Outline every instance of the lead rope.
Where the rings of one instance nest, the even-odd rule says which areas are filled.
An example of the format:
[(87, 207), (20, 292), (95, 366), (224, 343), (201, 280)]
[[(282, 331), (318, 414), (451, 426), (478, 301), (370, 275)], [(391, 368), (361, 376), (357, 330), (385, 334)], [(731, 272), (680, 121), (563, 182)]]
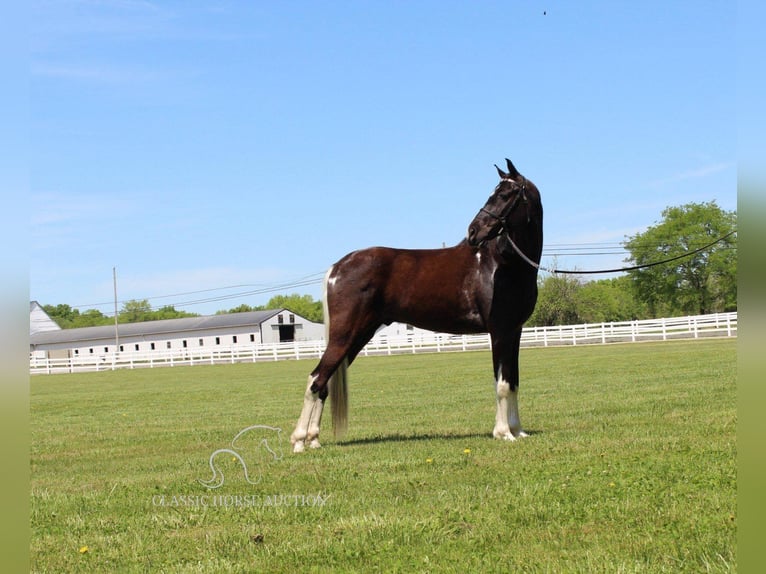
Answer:
[(505, 233), (513, 249), (526, 263), (539, 270), (555, 274), (597, 274), (617, 272), (623, 272), (647, 268), (667, 263), (691, 256), (695, 254), (706, 250), (736, 233), (736, 229), (704, 246), (689, 252), (663, 260), (646, 264), (627, 267), (599, 270), (584, 270), (586, 271), (552, 269), (542, 266), (531, 259), (525, 254), (521, 250), (512, 239), (509, 233)]

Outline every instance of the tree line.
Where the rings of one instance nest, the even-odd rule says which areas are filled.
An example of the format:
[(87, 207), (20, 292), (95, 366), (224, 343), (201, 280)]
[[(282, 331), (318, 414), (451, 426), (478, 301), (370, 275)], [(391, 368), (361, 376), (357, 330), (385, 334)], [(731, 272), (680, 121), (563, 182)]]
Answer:
[[(316, 301), (309, 295), (292, 294), (292, 295), (278, 295), (270, 299), (266, 305), (258, 306), (252, 306), (245, 304), (226, 310), (217, 311), (216, 314), (234, 313), (278, 309), (285, 308), (312, 321), (322, 322), (322, 301)], [(114, 317), (106, 315), (95, 309), (91, 309), (81, 312), (67, 304), (47, 305), (41, 307), (62, 329), (110, 325), (114, 325)], [(164, 306), (158, 309), (153, 309), (148, 300), (131, 300), (124, 302), (118, 314), (118, 324), (130, 323), (201, 316), (199, 314), (176, 309), (174, 306)]]
[[(652, 265), (644, 268), (632, 270), (617, 278), (586, 282), (577, 276), (555, 274), (541, 277), (539, 281), (539, 295), (536, 308), (528, 323), (532, 326), (608, 322), (724, 312), (737, 310), (737, 289), (736, 212), (723, 211), (715, 202), (687, 204), (679, 207), (669, 207), (662, 212), (662, 221), (627, 239), (623, 244), (630, 256), (624, 261), (627, 267)], [(678, 260), (659, 265), (651, 264), (681, 256)], [(693, 253), (709, 244), (707, 249)]]
[[(706, 249), (669, 263), (633, 270), (616, 278), (588, 281), (577, 275), (541, 274), (538, 283), (538, 301), (528, 326), (542, 326), (608, 322), (732, 311), (737, 310), (737, 288), (736, 213), (723, 210), (714, 202), (689, 204), (665, 209), (660, 222), (626, 239), (624, 245), (629, 255), (625, 262), (626, 266), (646, 265), (688, 254), (730, 233), (736, 232)], [(216, 313), (232, 313), (285, 308), (312, 321), (322, 322), (322, 301), (316, 301), (309, 295), (291, 294), (272, 297), (265, 306), (242, 305)], [(83, 327), (114, 324), (114, 318), (92, 309), (81, 312), (65, 304), (42, 306), (47, 314), (63, 328)], [(118, 314), (118, 322), (125, 323), (198, 316), (167, 305), (155, 310), (145, 299), (126, 301)]]

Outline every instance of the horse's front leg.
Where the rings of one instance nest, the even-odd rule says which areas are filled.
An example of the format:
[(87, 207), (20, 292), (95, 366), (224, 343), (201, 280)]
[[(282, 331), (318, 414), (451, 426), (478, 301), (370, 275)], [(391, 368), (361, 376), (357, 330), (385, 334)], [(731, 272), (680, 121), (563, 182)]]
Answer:
[(506, 338), (493, 337), (492, 341), (495, 378), (496, 410), (496, 418), (492, 436), (498, 439), (513, 441), (517, 438), (528, 436), (523, 430), (520, 422), (518, 407), (518, 395), (519, 379), (518, 358), (521, 333), (521, 329)]

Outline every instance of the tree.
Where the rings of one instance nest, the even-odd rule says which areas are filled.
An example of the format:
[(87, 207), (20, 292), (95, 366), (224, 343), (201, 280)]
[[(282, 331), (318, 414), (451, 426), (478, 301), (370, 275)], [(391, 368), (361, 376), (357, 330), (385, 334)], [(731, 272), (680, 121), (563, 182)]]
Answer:
[(527, 322), (528, 326), (543, 326), (575, 324), (580, 322), (577, 307), (577, 294), (581, 287), (579, 280), (572, 275), (554, 274), (538, 280), (538, 298), (533, 314)]
[(166, 305), (150, 313), (146, 320), (157, 320), (183, 318), (200, 316), (198, 314), (177, 310), (173, 305)]
[(51, 318), (63, 329), (97, 326), (108, 324), (113, 320), (99, 311), (94, 309), (87, 310), (82, 313), (77, 309), (67, 304), (60, 304), (56, 305), (43, 305), (42, 307)]
[(102, 312), (95, 309), (89, 309), (79, 314), (79, 316), (72, 326), (75, 327), (83, 327), (100, 326), (113, 323), (113, 317), (109, 317), (103, 314)]
[(253, 307), (246, 304), (242, 304), (238, 306), (227, 310), (222, 310), (216, 311), (216, 315), (232, 313), (250, 312), (254, 311), (261, 310), (263, 309), (258, 307)]
[(585, 323), (614, 322), (632, 320), (646, 317), (648, 312), (645, 305), (641, 305), (637, 300), (630, 279), (626, 274), (616, 278), (586, 282), (576, 294), (576, 304), (578, 316)]
[(246, 304), (242, 304), (228, 310), (220, 310), (215, 313), (219, 314), (246, 312), (285, 308), (312, 321), (321, 323), (323, 320), (323, 306), (321, 301), (315, 301), (311, 295), (302, 295), (296, 293), (289, 295), (277, 295), (271, 298), (265, 306), (250, 306)]
[(312, 295), (300, 295), (295, 293), (288, 296), (282, 295), (277, 295), (271, 298), (267, 305), (267, 309), (272, 309), (285, 308), (310, 320), (316, 322), (323, 322), (323, 306), (321, 301), (314, 301)]
[(146, 321), (151, 313), (152, 311), (151, 306), (146, 298), (142, 300), (129, 300), (124, 303), (119, 314), (119, 323), (132, 323)]
[[(737, 291), (736, 285), (737, 267), (736, 238), (735, 234), (703, 251), (670, 263), (629, 272), (638, 297), (647, 304), (653, 316), (669, 316), (685, 314), (700, 314), (737, 309)], [(663, 220), (645, 231), (632, 236), (624, 243), (631, 255), (628, 261), (633, 265), (643, 265), (691, 252), (736, 229), (737, 217), (735, 212), (725, 212), (714, 201), (707, 203), (691, 203), (678, 207), (668, 207), (662, 212)]]
[(76, 319), (79, 314), (78, 309), (72, 309), (70, 305), (66, 304), (61, 304), (53, 305), (47, 304), (42, 306), (43, 309), (51, 319), (55, 321), (62, 329), (69, 328)]

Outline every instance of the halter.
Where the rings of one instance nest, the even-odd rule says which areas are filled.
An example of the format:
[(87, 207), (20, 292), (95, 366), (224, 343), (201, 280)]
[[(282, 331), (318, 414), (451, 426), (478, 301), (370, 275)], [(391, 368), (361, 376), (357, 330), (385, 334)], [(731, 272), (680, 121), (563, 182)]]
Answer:
[[(488, 215), (500, 223), (496, 231), (489, 239), (496, 237), (503, 231), (509, 232), (513, 226), (507, 220), (520, 202), (528, 206), (528, 201), (526, 193), (526, 178), (521, 182), (521, 187), (513, 201), (505, 208), (501, 211), (499, 215), (492, 212), (484, 207), (480, 208), (480, 211)], [(529, 212), (527, 209), (527, 224), (530, 220)], [(505, 179), (502, 181), (514, 181), (510, 179)]]

